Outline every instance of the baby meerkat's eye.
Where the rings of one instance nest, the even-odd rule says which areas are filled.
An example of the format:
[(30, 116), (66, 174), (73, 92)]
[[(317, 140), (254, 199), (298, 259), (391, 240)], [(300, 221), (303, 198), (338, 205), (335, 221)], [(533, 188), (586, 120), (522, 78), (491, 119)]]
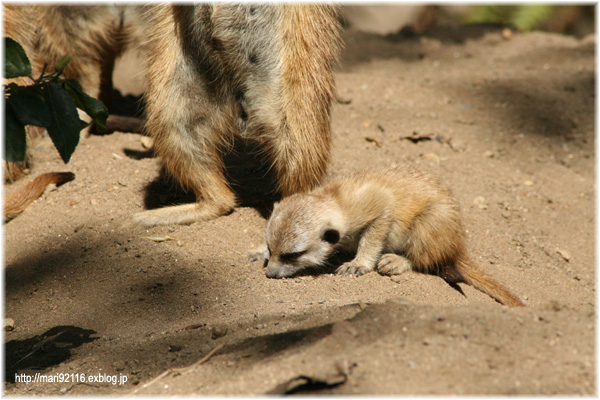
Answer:
[(279, 257), (281, 261), (286, 262), (294, 261), (306, 253), (306, 250), (303, 251), (290, 253), (285, 253), (280, 255)]
[(331, 244), (334, 245), (338, 243), (340, 239), (340, 232), (334, 229), (329, 229), (323, 233), (322, 239)]

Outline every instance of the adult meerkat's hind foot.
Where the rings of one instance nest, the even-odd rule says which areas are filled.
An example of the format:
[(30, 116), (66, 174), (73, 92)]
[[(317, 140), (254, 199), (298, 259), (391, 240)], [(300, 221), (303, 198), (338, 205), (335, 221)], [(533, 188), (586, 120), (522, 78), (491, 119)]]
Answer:
[(217, 204), (213, 202), (202, 201), (191, 204), (188, 204), (164, 207), (159, 209), (143, 211), (133, 215), (125, 225), (149, 227), (161, 225), (171, 225), (178, 224), (183, 225), (210, 220), (228, 214), (234, 210), (234, 205)]
[(144, 211), (134, 214), (130, 219), (129, 223), (124, 225), (149, 227), (161, 225), (171, 225), (178, 224), (182, 225), (205, 221), (212, 219), (231, 213), (234, 209), (236, 205), (236, 199), (235, 195), (224, 183), (218, 174), (212, 175), (205, 173), (201, 182), (196, 181), (194, 187), (207, 187), (211, 190), (197, 191), (196, 196), (198, 200), (194, 203), (163, 207), (158, 209)]

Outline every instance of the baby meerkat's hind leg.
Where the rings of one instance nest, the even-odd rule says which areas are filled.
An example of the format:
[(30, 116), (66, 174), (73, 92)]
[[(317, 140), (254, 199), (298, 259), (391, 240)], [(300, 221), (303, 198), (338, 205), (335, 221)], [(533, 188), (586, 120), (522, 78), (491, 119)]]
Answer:
[(385, 275), (399, 275), (405, 272), (412, 270), (412, 265), (410, 261), (406, 258), (402, 256), (393, 253), (389, 253), (381, 256), (381, 257), (377, 265), (377, 270), (380, 274)]
[[(405, 257), (393, 253), (389, 253), (382, 256), (377, 265), (377, 270), (380, 274), (389, 276), (402, 274), (408, 271), (413, 270), (413, 266), (410, 260)], [(457, 282), (464, 282), (464, 279), (456, 269), (449, 270), (444, 268), (440, 275), (449, 285), (464, 296), (462, 289), (458, 286)]]

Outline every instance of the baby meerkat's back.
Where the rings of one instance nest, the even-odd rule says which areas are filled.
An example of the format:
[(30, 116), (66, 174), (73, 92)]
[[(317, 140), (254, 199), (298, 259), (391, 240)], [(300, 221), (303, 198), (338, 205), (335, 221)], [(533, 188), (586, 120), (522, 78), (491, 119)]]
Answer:
[(386, 249), (392, 250), (404, 250), (404, 245), (413, 229), (421, 223), (426, 223), (431, 233), (439, 233), (439, 237), (449, 237), (462, 243), (463, 229), (460, 214), (460, 208), (450, 189), (433, 176), (406, 164), (401, 164), (391, 168), (368, 170), (333, 182), (314, 191), (334, 197), (345, 212), (347, 218), (354, 221), (357, 226), (379, 218), (390, 219), (389, 234), (387, 238)]

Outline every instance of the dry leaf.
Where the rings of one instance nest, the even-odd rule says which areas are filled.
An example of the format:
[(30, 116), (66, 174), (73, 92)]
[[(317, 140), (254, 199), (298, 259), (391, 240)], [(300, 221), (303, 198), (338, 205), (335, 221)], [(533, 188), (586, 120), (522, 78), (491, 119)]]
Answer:
[(156, 242), (162, 242), (171, 240), (175, 240), (175, 238), (168, 236), (164, 236), (162, 237), (144, 237), (147, 239)]

